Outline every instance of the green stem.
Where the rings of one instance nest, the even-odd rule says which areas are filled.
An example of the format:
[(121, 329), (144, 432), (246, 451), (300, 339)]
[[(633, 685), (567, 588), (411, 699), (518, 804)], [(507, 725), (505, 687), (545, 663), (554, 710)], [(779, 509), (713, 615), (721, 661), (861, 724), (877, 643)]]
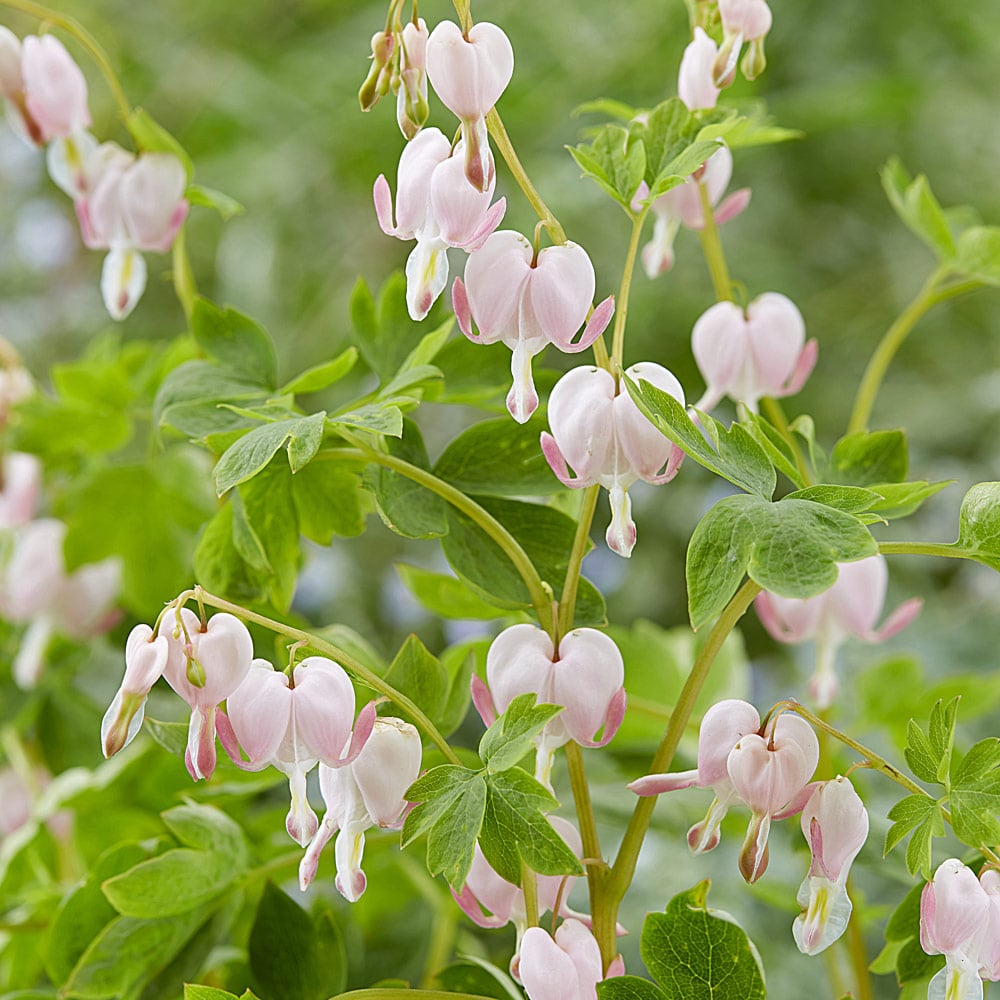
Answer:
[(505, 553), (523, 580), (540, 623), (551, 635), (554, 631), (555, 621), (550, 594), (530, 558), (519, 543), (502, 524), (480, 505), (459, 490), (425, 470), (397, 457), (374, 449), (347, 432), (340, 430), (341, 435), (356, 447), (357, 455), (346, 449), (330, 449), (320, 453), (317, 457), (361, 457), (395, 471), (432, 491), (476, 523)]
[[(847, 931), (847, 945), (856, 986), (856, 994), (857, 1000), (874, 1000), (873, 986), (869, 969), (869, 961), (863, 933), (856, 908), (854, 908), (849, 919)], [(847, 882), (846, 890), (850, 898), (852, 894), (850, 877)]]
[(172, 276), (175, 293), (182, 307), (186, 319), (190, 322), (198, 292), (197, 287), (186, 246), (186, 226), (182, 226), (175, 238), (172, 250)]
[[(762, 588), (756, 582), (747, 579), (723, 611), (698, 654), (682, 690), (664, 736), (649, 768), (649, 773), (663, 773), (670, 767), (698, 697), (714, 662), (726, 639)], [(656, 796), (639, 798), (625, 833), (615, 861), (598, 900), (592, 900), (594, 932), (601, 947), (605, 965), (616, 952), (615, 930), (618, 908), (633, 879), (638, 858), (656, 803)]]
[(118, 106), (123, 121), (128, 122), (132, 114), (132, 109), (123, 89), (103, 48), (86, 28), (73, 18), (30, 0), (0, 0), (0, 5), (20, 11), (62, 28), (74, 36), (88, 51), (97, 64), (109, 87)]
[(975, 280), (961, 280), (942, 286), (942, 281), (950, 274), (947, 266), (943, 265), (932, 273), (916, 296), (890, 327), (878, 345), (867, 366), (859, 386), (848, 426), (848, 433), (863, 432), (867, 428), (876, 397), (891, 363), (906, 338), (919, 320), (936, 304), (981, 287), (982, 283)]
[[(592, 901), (599, 897), (609, 870), (603, 860), (590, 793), (581, 747), (571, 740), (565, 747), (565, 752), (572, 792), (580, 830), (590, 897)], [(614, 957), (612, 953), (606, 960)]]
[(715, 292), (718, 301), (733, 301), (732, 284), (722, 247), (707, 186), (704, 182), (698, 181), (698, 187), (704, 221), (700, 234), (703, 251)]
[(777, 400), (770, 397), (764, 397), (761, 401), (761, 405), (766, 417), (789, 445), (794, 455), (796, 466), (806, 486), (813, 485), (815, 481), (811, 469), (803, 454), (798, 441), (796, 437), (790, 429), (782, 406)]
[(454, 947), (457, 924), (457, 910), (453, 905), (437, 906), (421, 982), (421, 987), (427, 987), (435, 981), (439, 972), (448, 964)]
[(587, 552), (591, 527), (601, 487), (596, 484), (585, 489), (574, 539), (560, 601), (558, 624), (558, 637), (562, 636), (572, 629), (575, 616), (575, 608), (583, 558)]
[(463, 33), (466, 35), (472, 26), (471, 5), (470, 0), (454, 0), (454, 5)]
[(209, 593), (197, 584), (193, 589), (182, 593), (174, 603), (179, 607), (192, 598), (216, 609), (228, 612), (246, 621), (253, 622), (279, 634), (307, 643), (311, 647), (335, 660), (369, 688), (387, 697), (410, 716), (418, 727), (422, 729), (450, 763), (461, 765), (461, 761), (441, 734), (424, 712), (410, 699), (397, 690), (341, 648), (313, 634), (267, 617)]
[(612, 341), (612, 361), (619, 368), (623, 365), (624, 337), (628, 311), (630, 288), (635, 266), (642, 229), (649, 210), (648, 206), (639, 213), (634, 219), (617, 301)]
[(498, 113), (494, 107), (486, 116), (487, 127), (496, 147), (531, 206), (545, 226), (553, 242), (558, 245), (566, 244), (567, 240), (564, 230), (552, 212), (547, 206), (530, 180), (516, 153)]
[(952, 543), (910, 542), (879, 542), (879, 552), (884, 555), (922, 555), (949, 558), (969, 559), (977, 562), (976, 555)]
[(537, 927), (539, 923), (539, 907), (536, 874), (522, 859), (522, 871), (521, 886), (524, 895), (526, 922), (528, 927)]

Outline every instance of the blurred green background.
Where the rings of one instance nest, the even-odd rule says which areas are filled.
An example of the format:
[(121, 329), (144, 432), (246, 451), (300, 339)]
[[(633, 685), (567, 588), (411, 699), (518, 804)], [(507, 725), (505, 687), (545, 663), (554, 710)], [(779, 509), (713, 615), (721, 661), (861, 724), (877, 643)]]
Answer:
[[(752, 86), (738, 82), (733, 98), (764, 97), (779, 124), (804, 131), (803, 140), (739, 153), (732, 184), (754, 189), (750, 209), (721, 231), (731, 270), (753, 296), (772, 289), (792, 297), (820, 345), (820, 365), (788, 412), (810, 412), (827, 447), (842, 434), (860, 373), (876, 341), (934, 266), (929, 254), (894, 216), (880, 189), (878, 169), (895, 152), (913, 173), (926, 173), (944, 206), (968, 204), (986, 223), (1000, 223), (1000, 129), (997, 124), (1000, 6), (995, 0), (932, 0), (906, 5), (884, 0), (797, 4), (775, 0), (767, 73)], [(246, 206), (246, 213), (224, 225), (207, 209), (193, 211), (188, 240), (201, 291), (257, 318), (277, 337), (283, 376), (331, 357), (351, 341), (347, 299), (359, 274), (374, 288), (403, 263), (410, 248), (380, 233), (371, 204), (371, 183), (383, 171), (395, 188), (395, 166), (403, 144), (390, 98), (368, 115), (360, 114), (355, 94), (366, 72), (370, 36), (384, 20), (384, 5), (323, 0), (156, 0), (83, 0), (58, 6), (83, 21), (107, 49), (129, 95), (178, 136), (195, 160), (197, 181), (224, 190)], [(588, 248), (598, 272), (598, 298), (616, 290), (627, 237), (627, 220), (578, 170), (564, 150), (594, 118), (571, 115), (577, 104), (605, 96), (648, 107), (675, 93), (676, 69), (688, 34), (684, 3), (483, 0), (473, 14), (504, 26), (516, 50), (515, 76), (498, 107), (527, 170), (573, 240)], [(961, 495), (974, 482), (999, 479), (1000, 352), (995, 293), (982, 292), (933, 311), (907, 342), (875, 407), (874, 427), (906, 427), (911, 442), (911, 477), (958, 481), (917, 517), (891, 529), (891, 536), (953, 540)], [(21, 350), (34, 373), (75, 354), (108, 322), (97, 291), (102, 256), (80, 248), (71, 207), (47, 181), (40, 159), (0, 130), (0, 332)], [(691, 529), (720, 491), (719, 483), (691, 464), (672, 486), (633, 493), (640, 542), (627, 566), (599, 545), (586, 567), (608, 596), (611, 620), (627, 624), (642, 616), (668, 626), (684, 623), (683, 554)], [(915, 593), (931, 598), (918, 624), (892, 643), (895, 649), (917, 649), (928, 674), (994, 672), (1000, 633), (1000, 579), (982, 567), (903, 560), (893, 564), (890, 603)], [(395, 558), (437, 565), (432, 545), (404, 545), (371, 517), (368, 533), (315, 558), (307, 604), (317, 618), (348, 623), (389, 654), (409, 628), (440, 646), (441, 630), (408, 599), (391, 566)], [(791, 895), (800, 858), (751, 895), (781, 897), (786, 913), (753, 906), (746, 891), (734, 891), (732, 858), (661, 865), (662, 845), (651, 845), (640, 880), (645, 888), (625, 919), (636, 932), (641, 912), (699, 877), (716, 876), (719, 903), (742, 919), (763, 949), (772, 997), (797, 997), (819, 967), (790, 951)], [(652, 283), (640, 274), (633, 287), (626, 361), (653, 360), (673, 368), (694, 399), (703, 389), (689, 349), (691, 324), (713, 299), (696, 237), (680, 234), (675, 269)], [(800, 690), (811, 651), (776, 650), (753, 620), (744, 631), (754, 667), (749, 683), (758, 704)], [(120, 329), (124, 338), (168, 338), (183, 330), (183, 318), (163, 275), (168, 259), (154, 259), (145, 300)], [(106, 88), (75, 42), (66, 40), (87, 72), (97, 135), (126, 141)], [(430, 405), (419, 412), (433, 454), (477, 413)], [(501, 167), (497, 189), (510, 203), (504, 225), (530, 232), (535, 219)], [(680, 817), (658, 810), (674, 836), (704, 804), (691, 795)], [(444, 0), (424, 0), (419, 9), (430, 25), (453, 13)], [(878, 877), (878, 820), (860, 878)], [(0, 9), (0, 20), (21, 34), (36, 30), (35, 21)], [(852, 646), (846, 655), (855, 670), (885, 653)], [(432, 123), (451, 130), (451, 116), (432, 98)], [(844, 717), (854, 716), (852, 673), (845, 675)], [(607, 817), (630, 805), (620, 792), (608, 792)], [(594, 537), (600, 540), (608, 516), (602, 503)], [(643, 764), (626, 760), (622, 772), (633, 778)], [(637, 933), (625, 947), (633, 970)], [(547, 365), (568, 367), (567, 358), (546, 356)]]

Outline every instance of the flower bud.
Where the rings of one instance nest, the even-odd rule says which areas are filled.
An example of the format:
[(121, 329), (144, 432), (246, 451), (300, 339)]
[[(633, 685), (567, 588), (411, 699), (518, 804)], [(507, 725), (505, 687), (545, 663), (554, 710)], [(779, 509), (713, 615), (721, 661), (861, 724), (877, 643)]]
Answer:
[(678, 96), (691, 111), (715, 108), (720, 90), (715, 86), (713, 76), (713, 65), (717, 52), (716, 45), (701, 27), (695, 27), (694, 38), (685, 49), (680, 65), (678, 81)]
[(817, 341), (805, 342), (805, 326), (798, 308), (786, 297), (777, 293), (766, 293), (753, 300), (744, 311), (733, 302), (720, 302), (708, 309), (695, 324), (692, 334), (692, 349), (700, 371), (707, 384), (706, 392), (697, 405), (699, 409), (710, 410), (725, 395), (745, 404), (755, 413), (762, 397), (778, 398), (798, 393), (816, 363)]
[(392, 32), (384, 31), (373, 34), (371, 42), (372, 56), (372, 64), (359, 92), (359, 101), (362, 111), (370, 111), (389, 90), (395, 51), (395, 38)]
[(426, 122), (429, 112), (427, 92), (426, 55), (428, 32), (425, 21), (421, 18), (416, 22), (408, 22), (404, 27), (401, 34), (400, 61), (400, 84), (397, 95), (397, 121), (404, 136), (408, 141), (413, 139)]
[(728, 87), (734, 81), (737, 62), (744, 42), (751, 44), (741, 67), (746, 78), (753, 81), (765, 67), (764, 40), (772, 25), (772, 14), (765, 0), (719, 0), (719, 12), (722, 22), (724, 34), (723, 44), (716, 58), (713, 69), (716, 87)]
[(41, 487), (42, 469), (39, 459), (35, 455), (19, 452), (6, 452), (0, 460), (0, 468), (2, 472), (0, 483), (0, 532), (24, 526), (35, 517)]
[(87, 101), (87, 85), (81, 70), (58, 39), (51, 35), (39, 36), (27, 36), (22, 44), (21, 66), (25, 109), (37, 128), (43, 142), (70, 136), (87, 128), (91, 122)]
[(146, 697), (158, 678), (162, 675), (167, 661), (168, 650), (167, 639), (162, 634), (154, 638), (152, 629), (148, 625), (140, 624), (133, 628), (127, 640), (125, 653), (126, 669), (122, 684), (102, 720), (101, 735), (104, 757), (111, 757), (129, 744), (138, 732), (143, 720)]
[[(605, 369), (589, 366), (575, 369), (563, 376), (553, 389), (549, 399), (548, 414), (552, 434), (542, 433), (541, 441), (543, 453), (558, 478), (568, 487), (577, 488), (598, 484), (608, 489), (613, 517), (605, 538), (610, 548), (626, 558), (630, 555), (636, 539), (636, 531), (627, 490), (638, 479), (657, 485), (669, 482), (676, 474), (683, 459), (683, 452), (662, 435), (639, 411), (622, 385), (617, 387), (614, 377)], [(673, 374), (658, 364), (646, 362), (633, 365), (624, 374), (634, 380), (644, 379), (684, 403), (684, 392)], [(575, 470), (576, 476), (570, 475), (569, 466)]]

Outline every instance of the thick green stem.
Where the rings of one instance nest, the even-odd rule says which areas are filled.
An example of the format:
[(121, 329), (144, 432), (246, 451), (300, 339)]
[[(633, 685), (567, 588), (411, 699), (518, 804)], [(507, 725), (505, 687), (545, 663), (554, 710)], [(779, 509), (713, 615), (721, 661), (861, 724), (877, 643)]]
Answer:
[(618, 297), (616, 303), (615, 321), (612, 340), (612, 362), (619, 368), (623, 365), (624, 338), (627, 319), (630, 288), (635, 266), (641, 234), (649, 208), (647, 207), (637, 216), (633, 218), (633, 224)]
[(522, 871), (521, 886), (524, 897), (526, 922), (528, 927), (537, 927), (539, 923), (539, 908), (537, 882), (535, 873), (526, 862), (522, 860)]
[[(550, 595), (529, 556), (505, 527), (477, 503), (459, 490), (425, 470), (393, 455), (378, 451), (352, 435), (340, 430), (343, 437), (357, 447), (357, 457), (369, 460), (395, 471), (432, 491), (476, 523), (505, 553), (523, 580), (540, 623), (545, 630), (552, 634), (556, 625)], [(332, 449), (316, 457), (355, 457), (351, 453), (343, 449)]]
[(732, 284), (715, 221), (711, 200), (706, 183), (699, 181), (698, 186), (704, 222), (704, 227), (699, 231), (703, 251), (715, 292), (718, 301), (733, 301)]
[(943, 265), (931, 275), (916, 296), (890, 327), (878, 345), (870, 360), (859, 385), (848, 427), (848, 434), (867, 430), (876, 397), (892, 360), (915, 325), (933, 306), (943, 301), (982, 287), (982, 283), (975, 280), (957, 281), (941, 286), (950, 271)]
[[(649, 773), (663, 773), (670, 767), (698, 697), (714, 662), (726, 639), (761, 590), (760, 585), (747, 579), (723, 611), (698, 654), (682, 690), (664, 736), (649, 768)], [(597, 899), (592, 901), (594, 932), (600, 945), (606, 966), (616, 952), (615, 930), (619, 906), (633, 879), (638, 858), (656, 804), (656, 797), (640, 797), (626, 830), (616, 859)]]
[[(603, 860), (582, 752), (579, 745), (571, 741), (564, 747), (569, 775), (580, 832), (588, 881), (589, 894), (592, 901), (599, 897), (609, 870)], [(614, 957), (613, 953), (609, 956), (605, 956), (605, 965)]]
[(532, 183), (519, 159), (498, 113), (494, 107), (486, 116), (486, 122), (489, 133), (515, 180), (531, 206), (545, 226), (554, 244), (561, 245), (567, 243), (567, 238), (561, 225), (545, 203)]
[(461, 761), (432, 722), (416, 704), (342, 649), (327, 641), (310, 633), (252, 611), (209, 593), (197, 584), (193, 589), (180, 595), (174, 605), (179, 606), (192, 599), (219, 610), (228, 612), (246, 621), (253, 622), (277, 633), (305, 643), (310, 647), (334, 659), (364, 684), (373, 690), (385, 696), (410, 716), (416, 724), (438, 748), (450, 763), (461, 765)]
[(586, 554), (589, 541), (590, 531), (601, 487), (596, 484), (585, 489), (572, 550), (570, 556), (560, 601), (559, 612), (557, 645), (558, 639), (572, 629), (574, 621), (577, 596), (583, 558)]
[(111, 91), (123, 121), (128, 122), (132, 114), (132, 109), (123, 89), (103, 48), (86, 28), (73, 18), (30, 0), (0, 0), (0, 5), (21, 11), (40, 20), (62, 28), (74, 36), (89, 53), (97, 64)]
[(190, 322), (198, 292), (197, 287), (186, 246), (186, 227), (182, 227), (175, 237), (172, 249), (172, 279), (175, 292), (184, 312), (186, 319)]

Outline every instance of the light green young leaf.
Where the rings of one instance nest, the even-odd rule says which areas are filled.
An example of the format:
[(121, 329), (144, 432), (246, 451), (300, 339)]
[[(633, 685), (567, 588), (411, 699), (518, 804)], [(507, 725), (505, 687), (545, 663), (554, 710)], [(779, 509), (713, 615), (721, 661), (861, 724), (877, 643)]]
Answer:
[(947, 260), (954, 258), (956, 251), (955, 242), (941, 207), (932, 193), (926, 177), (920, 174), (915, 180), (910, 177), (898, 158), (893, 156), (881, 171), (883, 187), (894, 209), (904, 223), (942, 259)]
[(354, 367), (358, 358), (358, 349), (352, 345), (330, 361), (322, 363), (304, 371), (278, 390), (278, 395), (297, 395), (320, 391), (335, 383), (347, 375)]
[(959, 239), (955, 264), (956, 269), (970, 277), (991, 285), (1000, 285), (1000, 227), (990, 226), (974, 226), (962, 233)]
[(256, 322), (231, 307), (220, 308), (204, 297), (198, 297), (195, 301), (190, 323), (192, 335), (200, 348), (230, 371), (243, 375), (273, 389), (277, 383), (277, 363), (274, 345), (268, 333)]
[(888, 818), (894, 822), (886, 834), (883, 856), (888, 855), (906, 835), (926, 822), (939, 807), (937, 802), (928, 795), (913, 794), (897, 802), (888, 813)]
[(242, 214), (246, 210), (242, 204), (225, 193), (209, 187), (192, 183), (187, 186), (185, 193), (186, 200), (191, 204), (210, 208), (216, 211), (225, 222), (236, 216)]
[(193, 164), (189, 155), (177, 139), (155, 120), (142, 107), (137, 107), (132, 112), (125, 124), (140, 151), (145, 152), (163, 152), (172, 154), (181, 161), (188, 179), (193, 175)]
[(562, 706), (535, 703), (535, 695), (529, 693), (516, 697), (501, 716), (487, 729), (479, 744), (479, 755), (491, 773), (503, 771), (515, 766), (532, 748), (536, 737), (548, 722), (562, 711)]
[(436, 615), (449, 619), (491, 620), (503, 617), (510, 612), (482, 600), (457, 578), (448, 575), (437, 573), (404, 563), (396, 563), (396, 569), (405, 585), (423, 606)]
[[(444, 711), (449, 687), (449, 676), (439, 660), (431, 654), (416, 636), (411, 634), (400, 649), (384, 677), (387, 682), (415, 702), (436, 723)], [(406, 714), (394, 707), (392, 713), (412, 722)]]
[(1000, 572), (1000, 482), (975, 484), (966, 495), (961, 505), (959, 537), (954, 546), (965, 551), (974, 559)]
[(828, 468), (825, 477), (830, 483), (873, 488), (876, 484), (893, 483), (902, 483), (906, 478), (908, 467), (908, 454), (905, 433), (901, 430), (852, 433), (839, 440), (830, 455)]

